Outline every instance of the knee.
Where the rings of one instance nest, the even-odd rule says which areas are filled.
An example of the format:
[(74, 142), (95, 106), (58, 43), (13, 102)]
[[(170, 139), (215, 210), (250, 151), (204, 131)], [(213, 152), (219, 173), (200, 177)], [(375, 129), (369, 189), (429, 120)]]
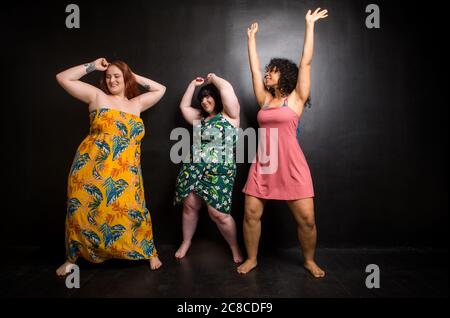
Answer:
[(190, 202), (185, 202), (183, 206), (183, 215), (186, 216), (192, 216), (198, 213), (199, 209), (200, 209), (201, 205), (197, 204), (194, 204)]
[(303, 229), (310, 230), (312, 230), (316, 227), (314, 217), (307, 216), (309, 217), (304, 217), (300, 218), (299, 226)]
[(209, 214), (212, 220), (217, 224), (226, 224), (231, 216), (227, 214), (221, 213), (220, 212), (212, 213), (210, 212)]
[(246, 207), (245, 214), (244, 218), (245, 222), (252, 224), (259, 222), (261, 218), (261, 214), (258, 210), (251, 207)]

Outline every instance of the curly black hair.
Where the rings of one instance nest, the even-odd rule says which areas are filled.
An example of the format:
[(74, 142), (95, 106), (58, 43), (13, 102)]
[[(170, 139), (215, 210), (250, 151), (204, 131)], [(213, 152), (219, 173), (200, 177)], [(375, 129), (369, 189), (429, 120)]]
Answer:
[[(266, 72), (269, 71), (280, 71), (280, 76), (278, 84), (279, 89), (282, 95), (285, 96), (289, 95), (295, 88), (297, 84), (299, 68), (295, 63), (290, 60), (283, 58), (272, 58), (265, 68)], [(271, 87), (266, 87), (273, 97), (275, 95), (275, 89)], [(311, 101), (309, 96), (304, 106), (311, 106)]]
[(201, 114), (203, 118), (205, 118), (209, 116), (208, 111), (207, 113), (201, 105), (202, 100), (206, 96), (210, 96), (214, 99), (215, 105), (215, 109), (213, 110), (217, 113), (218, 113), (222, 112), (223, 108), (222, 100), (220, 94), (219, 90), (212, 84), (209, 84), (202, 87), (201, 88), (197, 95), (197, 99), (200, 104), (199, 106), (194, 106), (197, 108), (201, 110)]

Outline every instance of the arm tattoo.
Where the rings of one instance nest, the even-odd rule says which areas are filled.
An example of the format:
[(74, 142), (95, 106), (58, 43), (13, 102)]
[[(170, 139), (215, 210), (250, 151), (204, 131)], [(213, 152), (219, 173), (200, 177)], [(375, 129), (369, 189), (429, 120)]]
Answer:
[(143, 86), (146, 90), (150, 91), (151, 89), (150, 85), (149, 85), (145, 83), (144, 82)]
[(95, 63), (89, 63), (84, 65), (86, 68), (86, 74), (88, 74), (96, 70)]

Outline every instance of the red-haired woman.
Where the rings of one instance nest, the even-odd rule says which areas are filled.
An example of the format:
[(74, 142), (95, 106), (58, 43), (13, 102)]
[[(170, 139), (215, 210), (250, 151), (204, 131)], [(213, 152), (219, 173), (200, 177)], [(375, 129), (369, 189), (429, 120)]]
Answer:
[[(81, 256), (91, 262), (99, 263), (112, 258), (117, 258), (134, 260), (149, 259), (151, 270), (158, 269), (162, 264), (158, 257), (154, 242), (150, 214), (146, 207), (140, 161), (140, 146), (144, 133), (144, 124), (139, 114), (155, 105), (165, 93), (165, 86), (133, 73), (127, 64), (121, 61), (110, 63), (104, 58), (100, 58), (91, 63), (76, 66), (60, 73), (56, 77), (59, 84), (71, 95), (89, 105), (90, 119), (90, 132), (78, 148), (68, 178), (68, 195), (66, 225), (66, 253), (67, 261), (57, 269), (57, 274), (61, 276), (67, 274), (71, 265)], [(100, 83), (101, 89), (81, 81), (81, 77), (93, 71), (102, 71), (103, 75)], [(138, 85), (142, 86), (147, 91), (141, 95)]]

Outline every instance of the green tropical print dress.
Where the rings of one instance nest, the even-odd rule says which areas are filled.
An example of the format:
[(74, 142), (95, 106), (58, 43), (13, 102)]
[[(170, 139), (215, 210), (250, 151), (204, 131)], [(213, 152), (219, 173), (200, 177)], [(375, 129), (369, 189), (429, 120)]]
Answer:
[(236, 164), (234, 158), (234, 151), (237, 139), (237, 132), (235, 127), (224, 117), (221, 112), (207, 121), (202, 119), (200, 125), (194, 128), (194, 142), (191, 153), (189, 156), (189, 162), (183, 164), (177, 178), (174, 204), (179, 204), (193, 191), (209, 205), (219, 211), (226, 214), (230, 214), (231, 210), (233, 186), (236, 174)]
[(151, 218), (145, 202), (143, 183), (140, 161), (140, 151), (141, 140), (145, 134), (143, 121), (140, 117), (114, 109), (102, 108), (90, 113), (90, 133), (83, 141), (78, 148), (68, 178), (68, 195), (66, 225), (66, 247), (67, 259), (73, 262), (80, 256), (93, 263), (99, 263), (111, 258), (117, 258), (135, 260), (147, 259), (158, 255), (154, 244)]

